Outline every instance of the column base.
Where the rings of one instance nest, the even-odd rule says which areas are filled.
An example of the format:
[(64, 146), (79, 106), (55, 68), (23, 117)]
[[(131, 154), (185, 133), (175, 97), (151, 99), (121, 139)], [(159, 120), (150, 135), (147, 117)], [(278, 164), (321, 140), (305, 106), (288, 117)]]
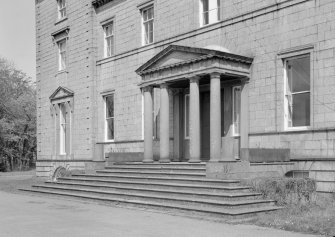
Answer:
[(158, 161), (161, 163), (170, 163), (172, 161), (168, 159), (163, 159)]
[(188, 163), (201, 163), (201, 160), (188, 160)]
[(152, 160), (143, 160), (142, 163), (154, 163), (154, 161)]

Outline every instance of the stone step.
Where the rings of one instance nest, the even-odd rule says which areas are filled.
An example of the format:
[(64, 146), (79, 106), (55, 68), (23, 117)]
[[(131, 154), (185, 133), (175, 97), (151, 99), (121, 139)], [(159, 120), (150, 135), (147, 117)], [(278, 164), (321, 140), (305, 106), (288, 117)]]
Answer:
[(63, 196), (75, 198), (82, 200), (82, 199), (111, 204), (116, 204), (119, 206), (134, 207), (138, 208), (139, 207), (155, 209), (164, 211), (169, 210), (176, 210), (182, 213), (185, 213), (193, 216), (196, 215), (208, 217), (225, 218), (229, 220), (233, 218), (246, 218), (253, 217), (259, 213), (273, 211), (280, 209), (280, 207), (272, 206), (264, 206), (252, 208), (248, 207), (238, 209), (226, 208), (220, 208), (216, 207), (212, 208), (206, 208), (200, 205), (194, 206), (176, 204), (176, 203), (171, 204), (171, 203), (156, 202), (145, 200), (123, 199), (125, 198), (111, 197), (102, 196), (99, 194), (93, 194), (91, 193), (81, 194), (65, 191), (61, 191), (37, 189), (21, 189), (19, 190), (55, 196)]
[(126, 176), (128, 175), (146, 177), (150, 176), (161, 177), (172, 177), (170, 176), (182, 178), (183, 177), (193, 177), (195, 178), (200, 177), (204, 177), (206, 176), (205, 172), (200, 172), (196, 173), (190, 172), (184, 172), (160, 171), (139, 171), (135, 170), (129, 171), (123, 171), (109, 170), (105, 169), (107, 170), (97, 170), (96, 173), (99, 174), (112, 174), (120, 176)]
[(148, 172), (152, 172), (150, 171), (157, 172), (181, 173), (185, 173), (183, 172), (190, 173), (200, 173), (205, 174), (206, 172), (206, 167), (166, 167), (154, 166), (150, 167), (146, 166), (129, 166), (131, 165), (125, 166), (121, 166), (115, 165), (117, 166), (106, 167), (105, 170), (121, 171), (125, 171)]
[(108, 191), (91, 188), (70, 187), (61, 185), (48, 185), (34, 185), (33, 188), (45, 190), (50, 191), (62, 191), (74, 193), (79, 194), (90, 195), (94, 194), (95, 195), (131, 200), (143, 201), (147, 201), (161, 203), (166, 203), (178, 205), (186, 205), (192, 207), (197, 207), (199, 206), (209, 208), (242, 208), (246, 206), (252, 207), (255, 206), (273, 205), (275, 203), (270, 200), (266, 200), (254, 199), (258, 194), (228, 194), (224, 196), (221, 200), (216, 200), (211, 197), (207, 196), (207, 200), (203, 194), (203, 198), (196, 197), (178, 194), (178, 195), (170, 193), (169, 194), (165, 193), (144, 192), (128, 190), (115, 190), (117, 191), (109, 190)]
[(127, 194), (132, 194), (155, 195), (163, 197), (171, 197), (184, 198), (182, 197), (191, 198), (197, 198), (205, 200), (219, 200), (246, 199), (254, 199), (260, 197), (260, 193), (244, 192), (227, 192), (221, 191), (220, 193), (216, 193), (198, 190), (191, 190), (185, 191), (163, 189), (162, 188), (146, 187), (143, 188), (135, 186), (126, 186), (124, 187), (107, 184), (91, 184), (74, 182), (70, 183), (66, 182), (59, 182), (59, 181), (55, 183), (53, 182), (45, 182), (50, 186), (58, 186), (74, 188), (88, 189), (92, 189), (102, 191), (109, 191), (122, 193)]
[(105, 180), (116, 181), (124, 180), (129, 181), (144, 181), (148, 182), (157, 181), (164, 183), (177, 182), (180, 184), (195, 184), (195, 183), (204, 185), (223, 186), (234, 186), (240, 183), (240, 181), (236, 180), (221, 180), (209, 179), (202, 177), (196, 177), (198, 178), (190, 177), (174, 177), (169, 176), (169, 177), (156, 176), (150, 175), (152, 176), (143, 176), (125, 175), (119, 176), (121, 175), (111, 174), (73, 174), (72, 177), (89, 178), (97, 178)]
[(107, 166), (108, 167), (120, 166), (125, 167), (129, 166), (132, 167), (159, 167), (166, 168), (192, 168), (190, 167), (199, 168), (206, 168), (206, 163), (204, 162), (200, 163), (196, 163), (178, 162), (163, 163), (157, 162), (150, 163), (134, 162), (117, 162)]
[(200, 184), (194, 183), (196, 184), (181, 184), (177, 182), (171, 182), (167, 183), (156, 181), (144, 182), (146, 181), (137, 181), (115, 180), (105, 180), (97, 178), (75, 178), (73, 177), (67, 178), (59, 178), (58, 181), (65, 183), (85, 183), (95, 185), (109, 185), (117, 187), (129, 187), (148, 188), (148, 187), (165, 190), (189, 191), (201, 191), (213, 193), (239, 192), (250, 192), (250, 187), (244, 186), (221, 186), (208, 184), (206, 185)]

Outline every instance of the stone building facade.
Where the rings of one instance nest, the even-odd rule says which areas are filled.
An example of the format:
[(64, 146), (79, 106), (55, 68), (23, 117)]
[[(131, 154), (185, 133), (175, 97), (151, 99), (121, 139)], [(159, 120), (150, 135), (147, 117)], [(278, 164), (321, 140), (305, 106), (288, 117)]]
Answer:
[(319, 191), (331, 191), (335, 187), (335, 2), (331, 0), (175, 0), (132, 0), (36, 0), (37, 68), (38, 103), (38, 151), (37, 172), (38, 176), (50, 176), (60, 165), (72, 169), (89, 170), (104, 164), (105, 155), (116, 161), (187, 161), (191, 162), (208, 161), (212, 164), (241, 160), (250, 162), (254, 159), (263, 162), (293, 160), (295, 170), (318, 180)]

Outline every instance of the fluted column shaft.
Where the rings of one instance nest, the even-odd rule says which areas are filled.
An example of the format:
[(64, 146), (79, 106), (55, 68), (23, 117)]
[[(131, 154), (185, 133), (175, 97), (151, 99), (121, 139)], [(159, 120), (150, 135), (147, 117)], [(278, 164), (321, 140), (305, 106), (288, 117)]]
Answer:
[(194, 77), (190, 79), (190, 108), (189, 123), (190, 127), (189, 131), (190, 153), (190, 157), (189, 162), (200, 162), (200, 108), (200, 102), (199, 81), (200, 77)]
[(221, 95), (220, 74), (218, 73), (214, 73), (210, 74), (210, 161), (219, 161), (221, 157)]
[(165, 84), (161, 84), (160, 89), (160, 162), (170, 162), (169, 151), (169, 97), (168, 86)]
[(153, 162), (153, 107), (152, 88), (150, 87), (145, 87), (147, 88), (143, 88), (144, 98), (144, 158), (143, 162), (150, 163), (148, 162)]

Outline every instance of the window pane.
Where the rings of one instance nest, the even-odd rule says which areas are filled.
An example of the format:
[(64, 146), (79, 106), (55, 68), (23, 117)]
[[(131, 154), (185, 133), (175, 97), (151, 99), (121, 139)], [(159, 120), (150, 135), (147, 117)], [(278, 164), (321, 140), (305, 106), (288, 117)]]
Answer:
[(147, 10), (143, 10), (143, 21), (147, 21), (148, 19), (148, 11)]
[(185, 98), (185, 136), (188, 137), (189, 137), (189, 130), (190, 126), (189, 122), (190, 104), (189, 98), (188, 94)]
[(109, 140), (113, 140), (114, 138), (114, 118), (109, 118), (111, 119), (107, 119), (107, 139)]
[(148, 9), (148, 19), (152, 19), (153, 17), (153, 8), (149, 8), (151, 9)]
[(302, 58), (291, 59), (287, 61), (288, 85), (291, 92), (291, 93), (303, 91), (309, 91), (310, 89), (310, 58), (311, 57), (307, 56)]
[(114, 97), (112, 94), (111, 96), (107, 96), (106, 99), (106, 118), (109, 118), (114, 117)]
[(294, 127), (299, 126), (309, 126), (310, 124), (310, 93), (301, 93), (303, 94), (298, 94), (292, 95), (292, 100), (293, 98), (292, 105), (292, 111), (293, 109), (292, 118), (292, 123)]
[(106, 37), (111, 36), (109, 35), (113, 35), (113, 24), (111, 24), (105, 27), (105, 31)]

